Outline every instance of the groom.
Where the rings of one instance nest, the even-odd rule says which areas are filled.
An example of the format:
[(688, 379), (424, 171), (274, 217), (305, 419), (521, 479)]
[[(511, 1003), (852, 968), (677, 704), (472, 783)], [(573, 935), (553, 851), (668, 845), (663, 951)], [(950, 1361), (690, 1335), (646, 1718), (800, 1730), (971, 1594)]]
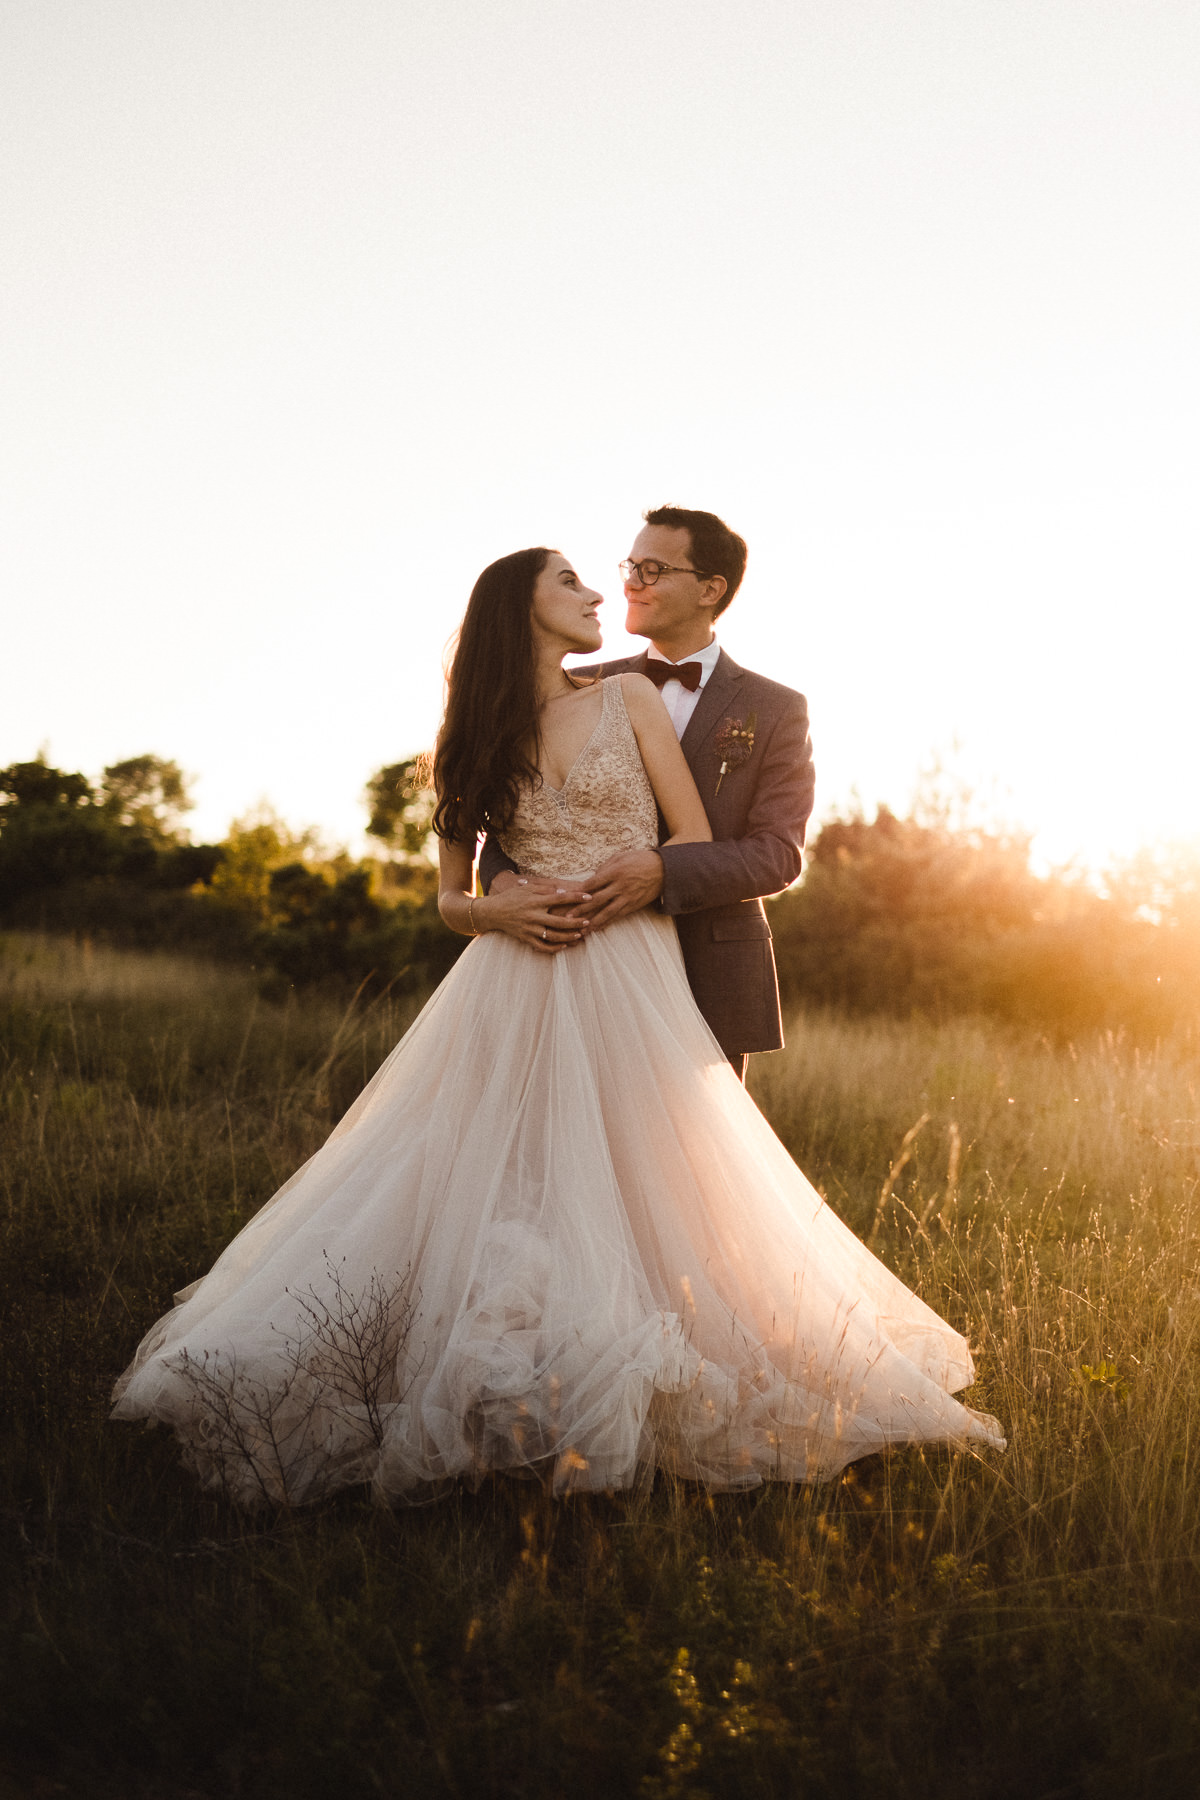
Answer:
[[(778, 1049), (783, 1042), (771, 933), (760, 898), (785, 889), (799, 873), (805, 828), (813, 804), (814, 776), (805, 698), (789, 688), (739, 667), (716, 642), (713, 624), (736, 595), (748, 553), (744, 541), (712, 513), (667, 506), (648, 511), (625, 564), (626, 630), (650, 641), (644, 654), (598, 666), (603, 676), (630, 670), (648, 675), (659, 688), (708, 814), (714, 840), (624, 853), (605, 862), (589, 883), (589, 900), (572, 890), (560, 929), (570, 937), (584, 916), (594, 931), (657, 901), (675, 919), (688, 977), (696, 1002), (733, 1066), (744, 1079), (747, 1052)], [(492, 838), (486, 840), (479, 868), (485, 891), (518, 878)], [(544, 907), (547, 884), (528, 878), (532, 896)]]

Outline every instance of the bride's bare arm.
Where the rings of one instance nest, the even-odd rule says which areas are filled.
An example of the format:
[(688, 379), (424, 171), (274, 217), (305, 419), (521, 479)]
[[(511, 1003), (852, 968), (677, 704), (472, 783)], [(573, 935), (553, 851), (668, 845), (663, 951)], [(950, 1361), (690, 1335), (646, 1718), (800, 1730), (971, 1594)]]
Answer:
[[(667, 844), (711, 843), (711, 830), (702, 802), (660, 695), (646, 677), (628, 672), (620, 677), (627, 709), (646, 770), (668, 830)], [(625, 852), (605, 862), (589, 881), (592, 898), (587, 907), (592, 930), (600, 929), (651, 904), (663, 892), (664, 863), (655, 849)]]
[(540, 880), (534, 888), (514, 876), (513, 881), (485, 896), (475, 895), (474, 872), (474, 844), (457, 843), (439, 842), (439, 913), (449, 928), (463, 935), (478, 935), (494, 930), (504, 931), (538, 951), (552, 954), (581, 939), (581, 929), (565, 924), (560, 911), (552, 910), (552, 901), (559, 909), (583, 893), (577, 883), (559, 887)]
[(627, 673), (620, 676), (626, 708), (637, 738), (640, 753), (669, 833), (664, 843), (711, 842), (712, 832), (702, 801), (663, 701), (654, 684), (641, 674)]

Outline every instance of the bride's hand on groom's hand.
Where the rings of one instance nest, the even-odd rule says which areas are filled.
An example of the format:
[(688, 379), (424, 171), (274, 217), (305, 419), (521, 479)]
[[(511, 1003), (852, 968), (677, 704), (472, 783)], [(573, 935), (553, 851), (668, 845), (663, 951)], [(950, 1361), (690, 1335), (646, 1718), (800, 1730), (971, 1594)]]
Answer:
[(602, 864), (588, 881), (589, 897), (580, 901), (579, 913), (588, 918), (592, 930), (600, 929), (651, 904), (662, 893), (664, 870), (662, 859), (651, 849), (623, 853)]
[(586, 891), (581, 883), (558, 882), (546, 878), (518, 876), (515, 872), (504, 870), (495, 877), (488, 891), (487, 930), (500, 930), (539, 951), (553, 954), (577, 942), (592, 929), (589, 919), (574, 914), (574, 908), (590, 900), (590, 888)]

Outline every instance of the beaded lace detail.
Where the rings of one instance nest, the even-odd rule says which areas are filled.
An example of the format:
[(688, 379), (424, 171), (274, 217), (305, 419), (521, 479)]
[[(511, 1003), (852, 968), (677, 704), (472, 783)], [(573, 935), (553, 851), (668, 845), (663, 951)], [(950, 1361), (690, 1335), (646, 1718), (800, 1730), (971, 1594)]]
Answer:
[(545, 784), (522, 791), (513, 823), (500, 839), (504, 852), (526, 874), (557, 875), (589, 873), (610, 857), (629, 850), (653, 848), (658, 844), (657, 807), (625, 705), (619, 675), (603, 680), (601, 717), (558, 791)]

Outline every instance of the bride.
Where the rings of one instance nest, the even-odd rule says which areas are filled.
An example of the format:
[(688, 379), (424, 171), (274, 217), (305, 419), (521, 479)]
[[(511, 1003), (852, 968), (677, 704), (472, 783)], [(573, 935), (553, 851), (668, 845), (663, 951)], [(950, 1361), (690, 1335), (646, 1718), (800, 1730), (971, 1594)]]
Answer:
[(662, 1469), (720, 1488), (831, 1477), (852, 1460), (895, 1443), (1005, 1444), (997, 1422), (952, 1398), (974, 1378), (966, 1341), (883, 1267), (819, 1198), (748, 1097), (691, 998), (673, 921), (649, 909), (596, 932), (568, 927), (539, 888), (476, 896), (473, 864), (479, 834), (490, 827), (523, 874), (578, 879), (618, 852), (656, 846), (660, 811), (673, 843), (709, 839), (708, 821), (664, 706), (647, 678), (630, 672), (586, 684), (564, 672), (565, 655), (599, 648), (598, 596), (558, 552), (533, 548), (494, 562), (477, 581), (461, 628), (435, 766), (443, 919), (474, 940), (330, 1137), (152, 1329), (116, 1386), (114, 1417), (169, 1423), (197, 1475), (243, 1502), (299, 1503), (363, 1481), (385, 1498), (423, 1498), (434, 1484), (491, 1471), (537, 1472), (558, 1491), (624, 1488)]

